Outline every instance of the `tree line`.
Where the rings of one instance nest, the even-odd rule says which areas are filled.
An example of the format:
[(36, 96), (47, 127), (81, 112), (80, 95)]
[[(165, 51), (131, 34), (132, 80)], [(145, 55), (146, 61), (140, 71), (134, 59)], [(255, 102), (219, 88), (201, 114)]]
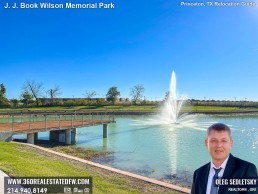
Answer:
[[(123, 101), (119, 101), (120, 93), (118, 87), (114, 86), (109, 88), (106, 94), (106, 98), (93, 98), (98, 95), (96, 91), (87, 91), (82, 95), (86, 98), (69, 98), (67, 99), (59, 97), (62, 93), (60, 87), (56, 85), (52, 88), (45, 90), (42, 83), (33, 81), (26, 81), (22, 88), (21, 93), (19, 99), (7, 99), (6, 94), (7, 91), (3, 83), (0, 84), (0, 107), (15, 107), (54, 106), (99, 106), (119, 104), (124, 105), (161, 105), (168, 98), (169, 92), (166, 92), (164, 100), (158, 101), (148, 101), (144, 96), (145, 89), (142, 84), (138, 84), (130, 88), (130, 100)], [(212, 106), (235, 107), (258, 107), (258, 102), (242, 100), (243, 101), (209, 100), (205, 100), (187, 99), (184, 104), (190, 106)]]
[[(97, 91), (87, 91), (83, 94), (85, 98), (76, 98), (65, 100), (63, 98), (59, 98), (62, 93), (60, 87), (56, 85), (52, 88), (45, 90), (42, 83), (34, 81), (26, 81), (22, 88), (21, 93), (19, 99), (12, 99), (8, 100), (6, 97), (6, 89), (3, 83), (0, 84), (0, 107), (17, 107), (21, 106), (25, 107), (40, 106), (73, 106), (90, 105), (94, 105), (98, 106), (103, 105), (113, 105), (117, 103), (121, 94), (117, 86), (113, 86), (109, 88), (106, 94), (106, 98), (95, 98), (95, 100), (91, 100), (97, 95)], [(130, 89), (130, 94), (131, 100), (129, 101), (123, 102), (123, 104), (129, 104), (127, 105), (134, 104), (134, 105), (141, 104), (146, 104), (151, 103), (146, 100), (143, 95), (145, 90), (144, 86), (140, 84), (137, 84)]]
[(187, 99), (188, 104), (192, 106), (215, 106), (232, 107), (255, 108), (257, 108), (258, 106), (258, 102), (254, 101), (249, 101), (243, 100), (239, 101), (221, 100), (201, 100), (189, 99), (188, 101)]

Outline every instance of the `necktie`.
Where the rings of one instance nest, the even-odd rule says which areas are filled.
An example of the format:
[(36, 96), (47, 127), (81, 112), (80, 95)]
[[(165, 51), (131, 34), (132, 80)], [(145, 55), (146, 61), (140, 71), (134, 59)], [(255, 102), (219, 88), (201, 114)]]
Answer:
[(214, 174), (211, 186), (210, 194), (217, 194), (218, 190), (218, 186), (215, 185), (215, 180), (218, 179), (218, 175), (220, 171), (222, 168), (216, 169), (217, 168), (213, 168), (215, 171), (215, 176)]

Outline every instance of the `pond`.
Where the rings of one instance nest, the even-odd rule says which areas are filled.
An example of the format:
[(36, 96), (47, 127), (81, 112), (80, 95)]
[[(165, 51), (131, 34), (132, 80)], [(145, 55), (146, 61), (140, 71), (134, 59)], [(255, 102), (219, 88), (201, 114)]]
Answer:
[[(157, 179), (163, 179), (172, 180), (172, 182), (178, 182), (184, 185), (191, 185), (193, 171), (211, 160), (209, 154), (204, 144), (207, 127), (213, 123), (217, 122), (221, 122), (230, 126), (232, 130), (232, 135), (234, 143), (231, 153), (235, 156), (253, 163), (258, 167), (258, 116), (213, 116), (199, 115), (189, 119), (192, 122), (186, 122), (187, 124), (158, 124), (154, 122), (156, 118), (150, 116), (124, 117), (117, 117), (115, 124), (108, 125), (108, 139), (102, 139), (102, 125), (82, 128), (77, 128), (77, 144), (74, 146), (91, 148), (114, 152), (100, 159), (94, 159), (94, 161), (105, 165)], [(41, 133), (39, 136), (40, 139), (48, 139), (48, 133)]]

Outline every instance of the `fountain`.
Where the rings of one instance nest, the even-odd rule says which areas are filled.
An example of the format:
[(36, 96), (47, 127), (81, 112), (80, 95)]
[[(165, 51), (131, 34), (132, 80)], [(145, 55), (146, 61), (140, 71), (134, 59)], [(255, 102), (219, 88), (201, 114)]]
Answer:
[(174, 71), (172, 71), (171, 79), (170, 84), (169, 91), (166, 97), (164, 104), (161, 109), (160, 114), (156, 115), (144, 120), (144, 121), (140, 119), (140, 120), (137, 119), (133, 121), (132, 125), (145, 126), (154, 126), (152, 127), (158, 126), (163, 128), (167, 130), (171, 130), (183, 128), (191, 128), (199, 130), (206, 130), (210, 123), (197, 122), (196, 119), (199, 116), (203, 116), (200, 114), (187, 114), (189, 113), (180, 114), (180, 111), (185, 100), (186, 100), (186, 96), (182, 95), (179, 95), (176, 90), (176, 76)]
[(170, 124), (179, 124), (178, 120), (179, 116), (180, 110), (186, 97), (182, 96), (180, 100), (177, 99), (176, 86), (176, 78), (175, 73), (173, 70), (171, 78), (169, 91), (166, 99), (164, 105), (162, 112), (162, 120), (165, 121)]

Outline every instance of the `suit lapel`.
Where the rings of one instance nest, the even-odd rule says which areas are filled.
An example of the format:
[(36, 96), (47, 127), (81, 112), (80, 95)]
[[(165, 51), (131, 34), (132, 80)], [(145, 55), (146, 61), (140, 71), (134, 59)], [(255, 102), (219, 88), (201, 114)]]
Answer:
[(229, 157), (228, 162), (227, 162), (225, 170), (223, 174), (223, 178), (229, 178), (233, 172), (235, 167), (235, 158), (234, 156), (230, 154)]
[[(234, 156), (230, 154), (229, 157), (228, 161), (226, 165), (225, 170), (223, 174), (222, 178), (228, 178), (232, 176), (230, 175), (234, 172), (235, 166), (235, 158)], [(220, 194), (224, 189), (223, 185), (222, 187), (219, 187), (219, 189), (218, 193)]]

